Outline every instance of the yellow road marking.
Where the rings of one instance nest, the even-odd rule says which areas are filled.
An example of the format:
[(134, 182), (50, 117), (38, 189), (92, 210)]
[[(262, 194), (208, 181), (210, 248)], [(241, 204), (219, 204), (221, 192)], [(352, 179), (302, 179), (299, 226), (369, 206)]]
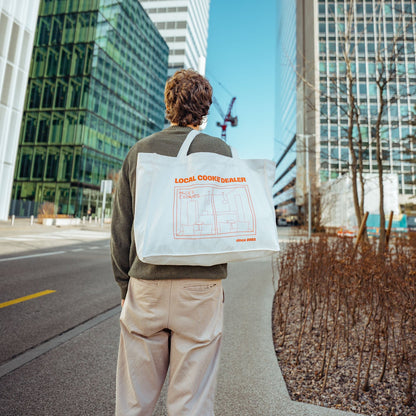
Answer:
[(40, 292), (36, 293), (26, 296), (12, 300), (2, 303), (0, 303), (0, 308), (2, 308), (15, 304), (29, 300), (46, 295), (56, 292), (55, 290), (47, 290)]

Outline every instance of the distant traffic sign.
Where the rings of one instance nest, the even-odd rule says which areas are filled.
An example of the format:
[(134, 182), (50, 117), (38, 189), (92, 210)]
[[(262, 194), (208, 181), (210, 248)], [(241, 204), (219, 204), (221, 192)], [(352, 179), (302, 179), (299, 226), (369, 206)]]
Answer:
[(103, 193), (111, 193), (112, 191), (112, 187), (113, 181), (111, 180), (102, 180), (101, 183), (101, 188), (100, 192)]

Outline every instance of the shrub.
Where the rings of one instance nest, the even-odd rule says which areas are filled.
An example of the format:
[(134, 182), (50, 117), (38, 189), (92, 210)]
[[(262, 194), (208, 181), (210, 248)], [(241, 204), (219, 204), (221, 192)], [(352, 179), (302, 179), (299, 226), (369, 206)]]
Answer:
[(44, 202), (39, 206), (38, 213), (38, 219), (48, 218), (55, 217), (55, 207), (54, 203), (50, 202)]
[(310, 348), (315, 348), (319, 359), (310, 365), (314, 366), (314, 376), (321, 392), (325, 392), (331, 372), (338, 370), (341, 359), (352, 361), (354, 367), (352, 396), (354, 400), (387, 378), (395, 378), (395, 383), (400, 385), (404, 405), (411, 406), (414, 402), (414, 384), (416, 373), (416, 239), (397, 240), (390, 250), (382, 255), (378, 254), (376, 247), (367, 244), (353, 259), (353, 245), (351, 241), (324, 237), (317, 240), (289, 245), (278, 260), (279, 284), (275, 297), (273, 320), (276, 352), (284, 350), (290, 351), (291, 364), (298, 367)]

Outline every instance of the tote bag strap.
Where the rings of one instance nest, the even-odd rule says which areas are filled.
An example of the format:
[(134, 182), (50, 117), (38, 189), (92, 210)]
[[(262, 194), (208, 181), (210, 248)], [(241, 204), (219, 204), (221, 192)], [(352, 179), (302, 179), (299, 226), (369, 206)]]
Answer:
[(232, 158), (239, 158), (239, 155), (237, 151), (234, 147), (230, 146), (230, 147), (232, 154)]
[[(197, 135), (200, 134), (200, 131), (196, 130), (193, 129), (187, 136), (180, 149), (177, 156), (179, 158), (183, 158), (187, 156), (190, 146)], [(230, 147), (231, 149), (233, 159), (234, 158), (238, 158), (238, 154), (236, 150), (232, 147)]]
[(195, 137), (200, 133), (200, 131), (192, 129), (192, 131), (188, 134), (179, 151), (177, 157), (179, 158), (183, 158), (187, 156), (189, 149), (190, 146)]

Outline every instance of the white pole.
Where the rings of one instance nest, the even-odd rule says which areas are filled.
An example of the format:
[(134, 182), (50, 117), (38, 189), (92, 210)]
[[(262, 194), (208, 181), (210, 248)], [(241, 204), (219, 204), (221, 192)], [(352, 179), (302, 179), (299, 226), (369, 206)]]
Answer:
[(30, 218), (30, 225), (32, 226), (34, 223), (34, 215), (31, 215)]
[(15, 215), (13, 213), (11, 220), (11, 225), (14, 226), (15, 219)]
[(105, 188), (103, 194), (102, 206), (102, 210), (101, 223), (102, 228), (104, 224), (105, 212), (105, 205), (106, 195)]
[(309, 143), (309, 138), (315, 134), (298, 134), (298, 136), (300, 136), (304, 138), (304, 144), (306, 160), (305, 166), (306, 168), (306, 178), (308, 198), (308, 239), (312, 238), (311, 237), (312, 227), (312, 214), (311, 187), (309, 165), (310, 148)]
[(307, 137), (306, 145), (307, 143), (306, 160), (306, 176), (307, 182), (308, 202), (308, 239), (312, 238), (311, 237), (311, 208), (312, 210), (311, 203), (311, 186), (310, 182), (309, 161), (309, 141), (310, 135), (305, 136)]

